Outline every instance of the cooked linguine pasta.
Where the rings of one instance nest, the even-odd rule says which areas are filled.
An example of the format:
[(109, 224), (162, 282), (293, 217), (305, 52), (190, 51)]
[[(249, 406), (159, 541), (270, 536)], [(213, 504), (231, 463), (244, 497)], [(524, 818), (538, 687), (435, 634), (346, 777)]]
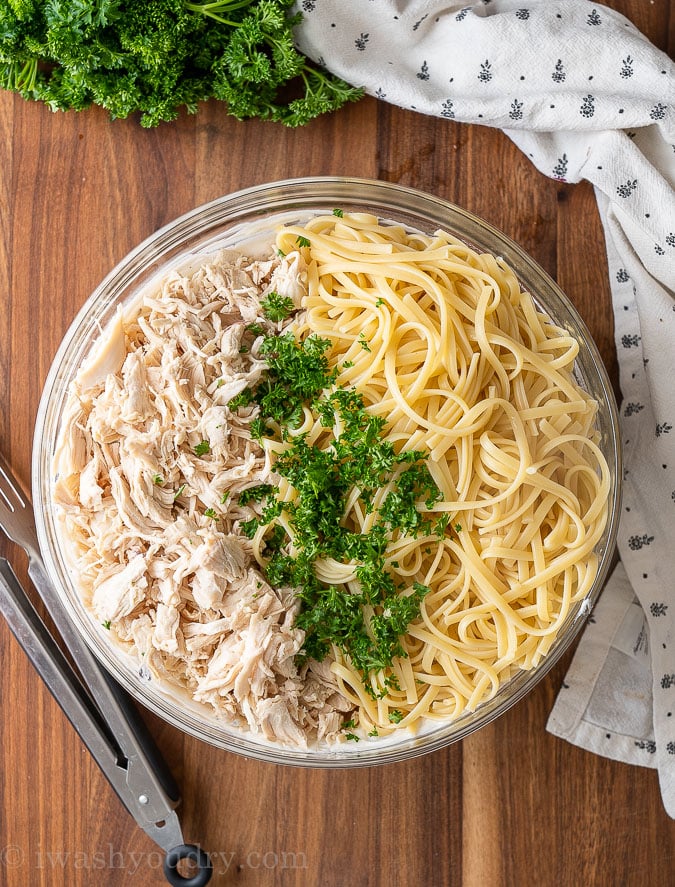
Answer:
[[(447, 233), (417, 234), (365, 214), (315, 217), (304, 225), (282, 228), (275, 244), (283, 255), (299, 250), (308, 266), (305, 310), (291, 327), (299, 339), (314, 333), (332, 342), (328, 362), (338, 370), (336, 385), (356, 388), (371, 413), (386, 419), (385, 436), (400, 451), (416, 449), (428, 453), (427, 466), (442, 495), (428, 510), (432, 519), (448, 518), (443, 536), (392, 532), (387, 551), (387, 568), (408, 591), (416, 581), (429, 589), (401, 644), (407, 655), (395, 657), (391, 669), (369, 673), (365, 687), (360, 673), (338, 646), (332, 646), (333, 668), (341, 692), (357, 707), (359, 728), (380, 736), (400, 726), (417, 726), (421, 718), (454, 719), (490, 698), (518, 669), (533, 669), (549, 651), (574, 604), (588, 595), (599, 565), (595, 550), (607, 522), (610, 475), (594, 429), (597, 405), (574, 379), (574, 365), (580, 344), (541, 312), (502, 259), (478, 253)], [(328, 559), (316, 565), (321, 581), (357, 591), (356, 564)], [(355, 490), (342, 521), (356, 532), (368, 533), (377, 511), (365, 509)], [(316, 446), (330, 446), (332, 437), (316, 416), (306, 409), (303, 422), (291, 434), (303, 434)], [(296, 491), (282, 478), (279, 499), (292, 502)], [(256, 558), (264, 565), (261, 530), (256, 539)], [(272, 458), (283, 447), (269, 439), (265, 443)], [(387, 488), (377, 491), (375, 507), (387, 497)]]

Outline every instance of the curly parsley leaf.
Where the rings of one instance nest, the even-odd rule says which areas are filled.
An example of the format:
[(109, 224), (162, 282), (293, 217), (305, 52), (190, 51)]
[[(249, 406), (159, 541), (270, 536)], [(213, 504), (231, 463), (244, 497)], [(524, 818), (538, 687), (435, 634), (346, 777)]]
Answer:
[(329, 341), (316, 336), (310, 336), (298, 344), (290, 331), (281, 335), (264, 338), (259, 351), (267, 361), (269, 368), (264, 378), (251, 393), (251, 401), (259, 404), (263, 426), (267, 418), (281, 424), (295, 425), (305, 403), (312, 403), (326, 386), (331, 384), (337, 373), (329, 370), (326, 352), (331, 346)]
[[(364, 92), (313, 66), (294, 46), (293, 29), (301, 16), (292, 14), (293, 0), (214, 0), (205, 3), (186, 0), (154, 0), (148, 3), (125, 3), (118, 0), (52, 0), (47, 4), (29, 0), (0, 0), (0, 88), (14, 90), (26, 98), (45, 102), (52, 110), (81, 110), (95, 104), (105, 108), (114, 119), (140, 113), (141, 126), (151, 127), (176, 118), (181, 108), (195, 114), (200, 103), (214, 97), (227, 103), (227, 112), (240, 119), (258, 117), (296, 126), (360, 98)], [(296, 99), (286, 95), (290, 84)]]
[(264, 315), (272, 322), (278, 322), (287, 318), (293, 311), (295, 307), (292, 297), (281, 295), (275, 291), (271, 291), (261, 301), (261, 307)]
[(278, 489), (273, 484), (258, 484), (258, 485), (244, 489), (239, 494), (238, 500), (240, 505), (245, 505), (252, 501), (259, 501), (265, 498)]

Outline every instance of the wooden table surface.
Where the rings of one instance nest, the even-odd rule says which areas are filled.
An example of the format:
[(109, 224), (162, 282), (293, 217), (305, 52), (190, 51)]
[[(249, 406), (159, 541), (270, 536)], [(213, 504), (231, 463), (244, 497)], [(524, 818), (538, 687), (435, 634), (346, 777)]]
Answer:
[[(188, 209), (229, 192), (266, 181), (310, 175), (345, 175), (387, 180), (433, 192), (485, 218), (521, 244), (555, 277), (586, 319), (615, 382), (617, 378), (604, 241), (590, 185), (567, 185), (544, 178), (501, 132), (418, 115), (367, 99), (295, 131), (259, 121), (238, 123), (213, 102), (192, 116), (147, 132), (134, 120), (111, 122), (99, 109), (60, 115), (6, 93), (0, 98), (0, 448), (24, 483), (29, 483), (32, 434), (41, 388), (57, 346), (80, 305), (103, 276), (140, 240)], [(663, 811), (656, 772), (609, 761), (576, 748), (545, 733), (545, 723), (569, 662), (569, 654), (526, 699), (496, 722), (458, 744), (412, 762), (354, 771), (314, 771), (254, 762), (210, 747), (149, 715), (147, 719), (183, 790), (180, 812), (185, 837), (213, 853), (216, 884), (405, 887), (521, 885), (670, 885), (675, 883), (675, 824)], [(3, 623), (0, 627), (0, 884), (16, 887), (39, 885), (162, 885), (161, 854), (126, 813)], [(624, 13), (658, 46), (667, 49), (672, 10), (668, 0), (617, 0), (608, 4)], [(0, 548), (25, 579), (25, 557), (3, 539)]]

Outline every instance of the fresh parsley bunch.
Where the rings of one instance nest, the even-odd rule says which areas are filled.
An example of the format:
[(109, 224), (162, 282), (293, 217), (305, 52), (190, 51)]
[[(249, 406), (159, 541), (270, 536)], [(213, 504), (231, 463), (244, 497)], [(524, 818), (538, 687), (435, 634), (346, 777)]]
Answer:
[(19, 92), (24, 98), (44, 101), (54, 110), (83, 109), (93, 104), (106, 108), (113, 118), (124, 118), (139, 111), (141, 124), (147, 127), (175, 119), (182, 106), (194, 114), (199, 102), (214, 98), (227, 102), (228, 112), (239, 119), (257, 117), (295, 126), (361, 97), (362, 91), (309, 64), (306, 58), (295, 49), (292, 31), (300, 16), (289, 14), (293, 0), (218, 0), (195, 3), (179, 0), (0, 0), (0, 87)]

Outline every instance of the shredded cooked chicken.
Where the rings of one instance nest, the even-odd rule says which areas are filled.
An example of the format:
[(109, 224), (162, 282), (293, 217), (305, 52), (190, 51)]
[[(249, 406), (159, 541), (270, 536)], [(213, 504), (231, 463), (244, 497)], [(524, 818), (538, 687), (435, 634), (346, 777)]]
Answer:
[(65, 532), (71, 541), (82, 599), (114, 641), (137, 656), (145, 674), (183, 690), (227, 720), (277, 742), (304, 747), (313, 742), (337, 740), (350, 703), (338, 692), (328, 666), (311, 661), (298, 668), (295, 660), (304, 643), (304, 632), (293, 625), (298, 605), (291, 589), (272, 589), (254, 565), (248, 538), (238, 532), (239, 523), (256, 515), (252, 507), (237, 505), (241, 490), (274, 479), (261, 448), (251, 438), (249, 426), (258, 408), (230, 410), (227, 405), (241, 391), (257, 382), (266, 366), (254, 342), (250, 350), (241, 347), (246, 325), (255, 322), (270, 332), (278, 328), (264, 318), (260, 302), (270, 290), (291, 297), (299, 308), (304, 289), (300, 256), (252, 262), (228, 251), (191, 273), (170, 275), (157, 291), (145, 296), (130, 315), (119, 314), (72, 386), (56, 461), (55, 500), (62, 510)]

